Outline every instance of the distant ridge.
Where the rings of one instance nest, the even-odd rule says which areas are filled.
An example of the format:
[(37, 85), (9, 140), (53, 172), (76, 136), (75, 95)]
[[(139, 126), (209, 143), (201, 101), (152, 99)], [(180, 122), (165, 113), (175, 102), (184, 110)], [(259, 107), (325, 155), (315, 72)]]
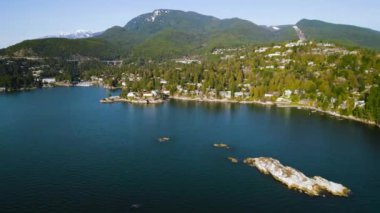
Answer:
[(176, 10), (159, 9), (149, 13), (143, 14), (131, 20), (124, 26), (115, 26), (97, 34), (90, 34), (82, 33), (84, 38), (74, 40), (70, 38), (77, 38), (81, 36), (69, 35), (64, 35), (65, 38), (47, 39), (41, 39), (25, 41), (5, 49), (2, 54), (15, 55), (62, 56), (79, 55), (91, 57), (112, 58), (116, 57), (123, 58), (130, 57), (163, 59), (211, 52), (214, 48), (225, 47), (233, 47), (247, 45), (262, 45), (299, 39), (303, 37), (312, 40), (320, 40), (336, 42), (344, 45), (364, 47), (380, 51), (380, 32), (374, 30), (348, 25), (339, 25), (316, 20), (303, 19), (294, 25), (270, 26), (259, 26), (249, 21), (237, 18), (227, 19), (222, 19), (193, 12), (187, 12)]

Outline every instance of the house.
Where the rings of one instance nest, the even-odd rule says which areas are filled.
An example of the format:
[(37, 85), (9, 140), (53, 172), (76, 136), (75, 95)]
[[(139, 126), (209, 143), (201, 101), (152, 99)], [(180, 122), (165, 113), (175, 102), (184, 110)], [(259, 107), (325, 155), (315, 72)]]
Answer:
[(56, 81), (56, 79), (54, 78), (43, 78), (42, 81), (42, 83), (51, 84), (51, 83), (55, 83)]
[(165, 95), (170, 95), (170, 91), (168, 90), (164, 90), (161, 92)]
[(268, 93), (264, 94), (265, 99), (266, 98), (270, 98), (273, 97), (273, 94), (269, 93)]
[(0, 92), (5, 92), (6, 90), (6, 88), (4, 87), (0, 87)]
[(186, 64), (190, 64), (194, 63), (201, 64), (201, 61), (200, 60), (185, 58), (183, 59), (178, 59), (174, 61), (177, 63)]
[(231, 97), (231, 91), (220, 91), (219, 94), (220, 97), (230, 99)]
[(357, 100), (359, 101), (355, 101), (355, 107), (354, 105), (355, 109), (357, 107), (361, 108), (365, 107), (365, 101), (363, 100)]
[(136, 98), (136, 94), (133, 92), (129, 92), (127, 95), (128, 98)]
[(126, 86), (126, 82), (122, 82), (122, 86), (125, 87)]
[(32, 71), (32, 75), (35, 77), (40, 77), (40, 76), (43, 72), (43, 70), (35, 70), (37, 71)]
[(149, 92), (144, 92), (143, 95), (144, 98), (149, 98), (153, 97), (153, 94)]
[(267, 55), (269, 58), (281, 56), (281, 53), (279, 52), (274, 52), (276, 53), (272, 53)]
[(242, 92), (234, 92), (234, 97), (236, 98), (240, 98), (244, 97), (244, 93)]
[(151, 92), (152, 96), (158, 96), (159, 95), (157, 91), (156, 90), (152, 90)]
[(262, 53), (266, 52), (269, 48), (267, 47), (262, 47), (257, 50), (255, 50), (255, 53)]
[(160, 80), (160, 84), (166, 84), (169, 83), (165, 80)]
[(290, 98), (291, 94), (292, 96), (292, 91), (290, 90), (285, 90), (284, 93), (284, 97), (289, 98)]

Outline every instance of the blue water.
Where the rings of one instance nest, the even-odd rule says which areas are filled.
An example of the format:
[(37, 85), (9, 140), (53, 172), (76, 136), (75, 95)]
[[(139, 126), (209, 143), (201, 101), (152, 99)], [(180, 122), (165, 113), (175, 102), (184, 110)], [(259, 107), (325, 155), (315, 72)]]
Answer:
[[(99, 99), (107, 96), (108, 92), (100, 88), (53, 88), (20, 93), (0, 95), (0, 212), (129, 212), (132, 204), (141, 204), (140, 212), (332, 212), (380, 212), (380, 129), (350, 121), (341, 121), (324, 115), (312, 114), (305, 110), (272, 108), (250, 105), (206, 103), (171, 101), (155, 106), (120, 104), (100, 104)], [(277, 158), (284, 164), (297, 168), (310, 176), (318, 175), (347, 186), (354, 192), (347, 198), (327, 196), (314, 198), (288, 189), (268, 176), (263, 175), (255, 169), (242, 164), (235, 165), (226, 160), (229, 155), (238, 158), (265, 156)], [(212, 143), (228, 143), (232, 150), (214, 149)], [(163, 136), (171, 137), (170, 143), (157, 143), (157, 138)]]

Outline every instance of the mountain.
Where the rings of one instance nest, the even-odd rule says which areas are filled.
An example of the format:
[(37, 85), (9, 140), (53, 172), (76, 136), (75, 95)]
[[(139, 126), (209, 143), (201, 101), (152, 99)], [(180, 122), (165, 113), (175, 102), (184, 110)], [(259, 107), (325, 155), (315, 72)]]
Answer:
[(380, 32), (373, 30), (365, 28), (348, 25), (336, 24), (329, 23), (317, 20), (313, 20), (303, 19), (296, 24), (304, 33), (309, 40), (320, 40), (329, 41), (351, 46), (358, 46), (373, 49), (380, 50)]
[[(284, 42), (298, 39), (298, 35), (305, 35), (307, 39), (331, 41), (352, 46), (358, 46), (380, 50), (380, 32), (368, 29), (353, 26), (332, 24), (320, 21), (303, 19), (295, 25), (265, 26), (257, 25), (249, 21), (237, 18), (223, 19), (186, 11), (160, 9), (149, 13), (143, 14), (131, 20), (124, 26), (114, 26), (90, 38), (72, 40), (63, 38), (30, 40), (22, 42), (3, 50), (6, 54), (15, 55), (62, 56), (78, 55), (105, 58), (126, 57), (163, 59), (200, 54), (209, 53), (215, 48), (232, 47), (247, 45), (264, 45), (277, 42)], [(84, 32), (82, 36), (88, 36)]]
[(44, 37), (45, 38), (62, 38), (73, 39), (90, 38), (100, 35), (103, 32), (92, 33), (94, 32), (83, 30), (77, 30), (76, 32), (72, 33), (61, 33), (58, 35), (52, 35)]
[(197, 54), (212, 50), (212, 48), (237, 46), (253, 44), (261, 44), (287, 40), (292, 40), (297, 38), (296, 34), (293, 30), (289, 30), (289, 25), (274, 31), (265, 28), (248, 21), (237, 18), (227, 19), (220, 19), (210, 16), (203, 15), (193, 12), (186, 12), (175, 10), (167, 10), (161, 9), (134, 18), (123, 27), (114, 27), (107, 30), (98, 37), (114, 43), (123, 48), (125, 52), (129, 52), (135, 55), (156, 58), (165, 58), (183, 55)]

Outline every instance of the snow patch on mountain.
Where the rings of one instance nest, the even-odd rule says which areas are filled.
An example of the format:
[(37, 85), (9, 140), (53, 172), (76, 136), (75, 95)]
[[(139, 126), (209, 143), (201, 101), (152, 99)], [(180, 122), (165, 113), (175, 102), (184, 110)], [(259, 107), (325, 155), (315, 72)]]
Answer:
[(164, 14), (168, 14), (170, 12), (167, 10), (157, 10), (153, 11), (153, 12), (151, 16), (146, 18), (146, 21), (151, 22), (155, 22), (156, 19), (160, 16)]
[(62, 32), (57, 35), (52, 35), (44, 37), (45, 38), (63, 38), (74, 39), (89, 38), (93, 37), (102, 33), (94, 33), (90, 31), (86, 30), (78, 30), (73, 33)]

